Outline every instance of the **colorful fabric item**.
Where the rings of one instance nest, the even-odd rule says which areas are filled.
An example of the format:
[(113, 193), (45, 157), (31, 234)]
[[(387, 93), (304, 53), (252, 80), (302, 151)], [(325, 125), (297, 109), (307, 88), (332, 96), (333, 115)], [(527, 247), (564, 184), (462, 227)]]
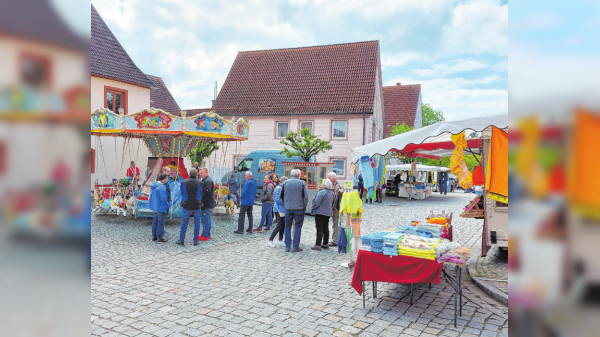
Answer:
[(483, 170), (483, 168), (479, 165), (475, 167), (472, 174), (473, 181), (473, 185), (484, 185), (485, 183), (485, 176)]
[(425, 259), (421, 259), (408, 256), (389, 256), (361, 250), (358, 254), (351, 284), (354, 289), (360, 294), (362, 294), (362, 281), (372, 281), (398, 283), (430, 283), (439, 284), (441, 279), (441, 275), (443, 264)]
[(470, 188), (473, 184), (472, 179), (472, 174), (468, 169), (465, 163), (464, 158), (464, 150), (467, 146), (467, 142), (463, 131), (459, 134), (450, 136), (455, 145), (454, 151), (450, 159), (450, 169), (451, 173), (456, 175), (459, 181), (459, 186), (464, 189)]
[(344, 192), (341, 199), (339, 213), (342, 214), (344, 213), (349, 214), (356, 214), (359, 218), (363, 212), (362, 203), (363, 203), (358, 192), (356, 191), (352, 191), (350, 192)]
[(362, 156), (360, 160), (360, 164), (363, 180), (363, 186), (367, 191), (367, 197), (371, 196), (374, 191), (375, 183), (374, 176), (374, 172), (371, 160), (368, 156)]
[(496, 200), (501, 202), (508, 203), (508, 159), (507, 155), (508, 151), (508, 134), (500, 129), (492, 126), (492, 134), (488, 156), (486, 182), (486, 190), (490, 199)]

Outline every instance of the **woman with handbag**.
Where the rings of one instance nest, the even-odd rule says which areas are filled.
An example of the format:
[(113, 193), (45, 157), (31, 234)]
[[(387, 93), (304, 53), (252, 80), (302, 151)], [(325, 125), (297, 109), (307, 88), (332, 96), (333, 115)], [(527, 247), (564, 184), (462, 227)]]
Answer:
[(328, 249), (329, 231), (328, 226), (329, 218), (333, 216), (333, 205), (334, 197), (332, 189), (333, 189), (333, 185), (329, 179), (324, 179), (321, 185), (321, 189), (316, 196), (312, 206), (312, 213), (315, 217), (316, 228), (317, 232), (316, 239), (316, 244), (310, 249), (320, 251), (323, 249)]

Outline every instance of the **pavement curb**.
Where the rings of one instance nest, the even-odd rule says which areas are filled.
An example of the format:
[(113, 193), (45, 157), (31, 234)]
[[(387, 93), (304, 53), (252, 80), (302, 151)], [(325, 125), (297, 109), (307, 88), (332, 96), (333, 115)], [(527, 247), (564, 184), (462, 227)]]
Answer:
[(477, 261), (477, 257), (471, 257), (467, 263), (467, 271), (471, 280), (476, 285), (483, 291), (491, 297), (507, 306), (508, 306), (508, 295), (478, 277), (475, 266)]

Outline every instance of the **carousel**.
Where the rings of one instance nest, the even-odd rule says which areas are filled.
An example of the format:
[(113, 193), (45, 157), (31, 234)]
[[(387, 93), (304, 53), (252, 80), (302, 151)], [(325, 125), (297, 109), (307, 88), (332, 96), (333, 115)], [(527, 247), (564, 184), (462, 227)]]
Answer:
[[(181, 200), (180, 183), (189, 176), (183, 159), (193, 150), (200, 141), (216, 141), (223, 142), (247, 140), (249, 128), (247, 123), (242, 119), (227, 121), (213, 111), (187, 117), (185, 111), (181, 111), (181, 117), (172, 115), (162, 110), (151, 108), (132, 114), (125, 115), (121, 110), (118, 115), (108, 109), (101, 108), (94, 111), (91, 115), (90, 126), (92, 136), (101, 137), (123, 137), (127, 145), (131, 139), (137, 138), (141, 139), (153, 156), (148, 160), (150, 171), (143, 181), (138, 175), (132, 179), (126, 178), (115, 180), (109, 185), (96, 185), (94, 196), (98, 206), (92, 212), (113, 212), (126, 214), (130, 211), (136, 217), (152, 217), (153, 212), (148, 207), (148, 199), (150, 191), (150, 184), (155, 181), (162, 168), (166, 166), (170, 168), (168, 183), (171, 191), (171, 207), (169, 211), (169, 217), (181, 217)], [(96, 158), (102, 158), (101, 152)]]

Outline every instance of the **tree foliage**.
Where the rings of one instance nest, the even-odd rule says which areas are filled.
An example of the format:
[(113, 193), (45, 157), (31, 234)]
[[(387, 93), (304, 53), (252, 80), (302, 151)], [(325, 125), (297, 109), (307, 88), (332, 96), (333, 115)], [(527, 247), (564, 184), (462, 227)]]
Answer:
[(215, 141), (199, 141), (194, 149), (190, 151), (188, 156), (193, 164), (195, 162), (202, 163), (202, 159), (209, 157), (212, 153), (220, 148), (220, 145)]
[(442, 111), (433, 109), (428, 103), (422, 105), (422, 127), (434, 124), (438, 122), (446, 120), (445, 119), (445, 118)]
[[(311, 157), (321, 152), (332, 149), (332, 146), (329, 141), (325, 141), (312, 134), (309, 128), (302, 128), (299, 133), (291, 132), (286, 135), (285, 139), (280, 141), (281, 144), (285, 145), (284, 149), (279, 153), (285, 154), (288, 158), (294, 156), (299, 156), (306, 162), (310, 161)], [(288, 149), (289, 146), (292, 149)]]
[(413, 130), (413, 128), (409, 126), (404, 123), (395, 123), (397, 124), (393, 126), (390, 133), (390, 136), (392, 136), (400, 134)]

